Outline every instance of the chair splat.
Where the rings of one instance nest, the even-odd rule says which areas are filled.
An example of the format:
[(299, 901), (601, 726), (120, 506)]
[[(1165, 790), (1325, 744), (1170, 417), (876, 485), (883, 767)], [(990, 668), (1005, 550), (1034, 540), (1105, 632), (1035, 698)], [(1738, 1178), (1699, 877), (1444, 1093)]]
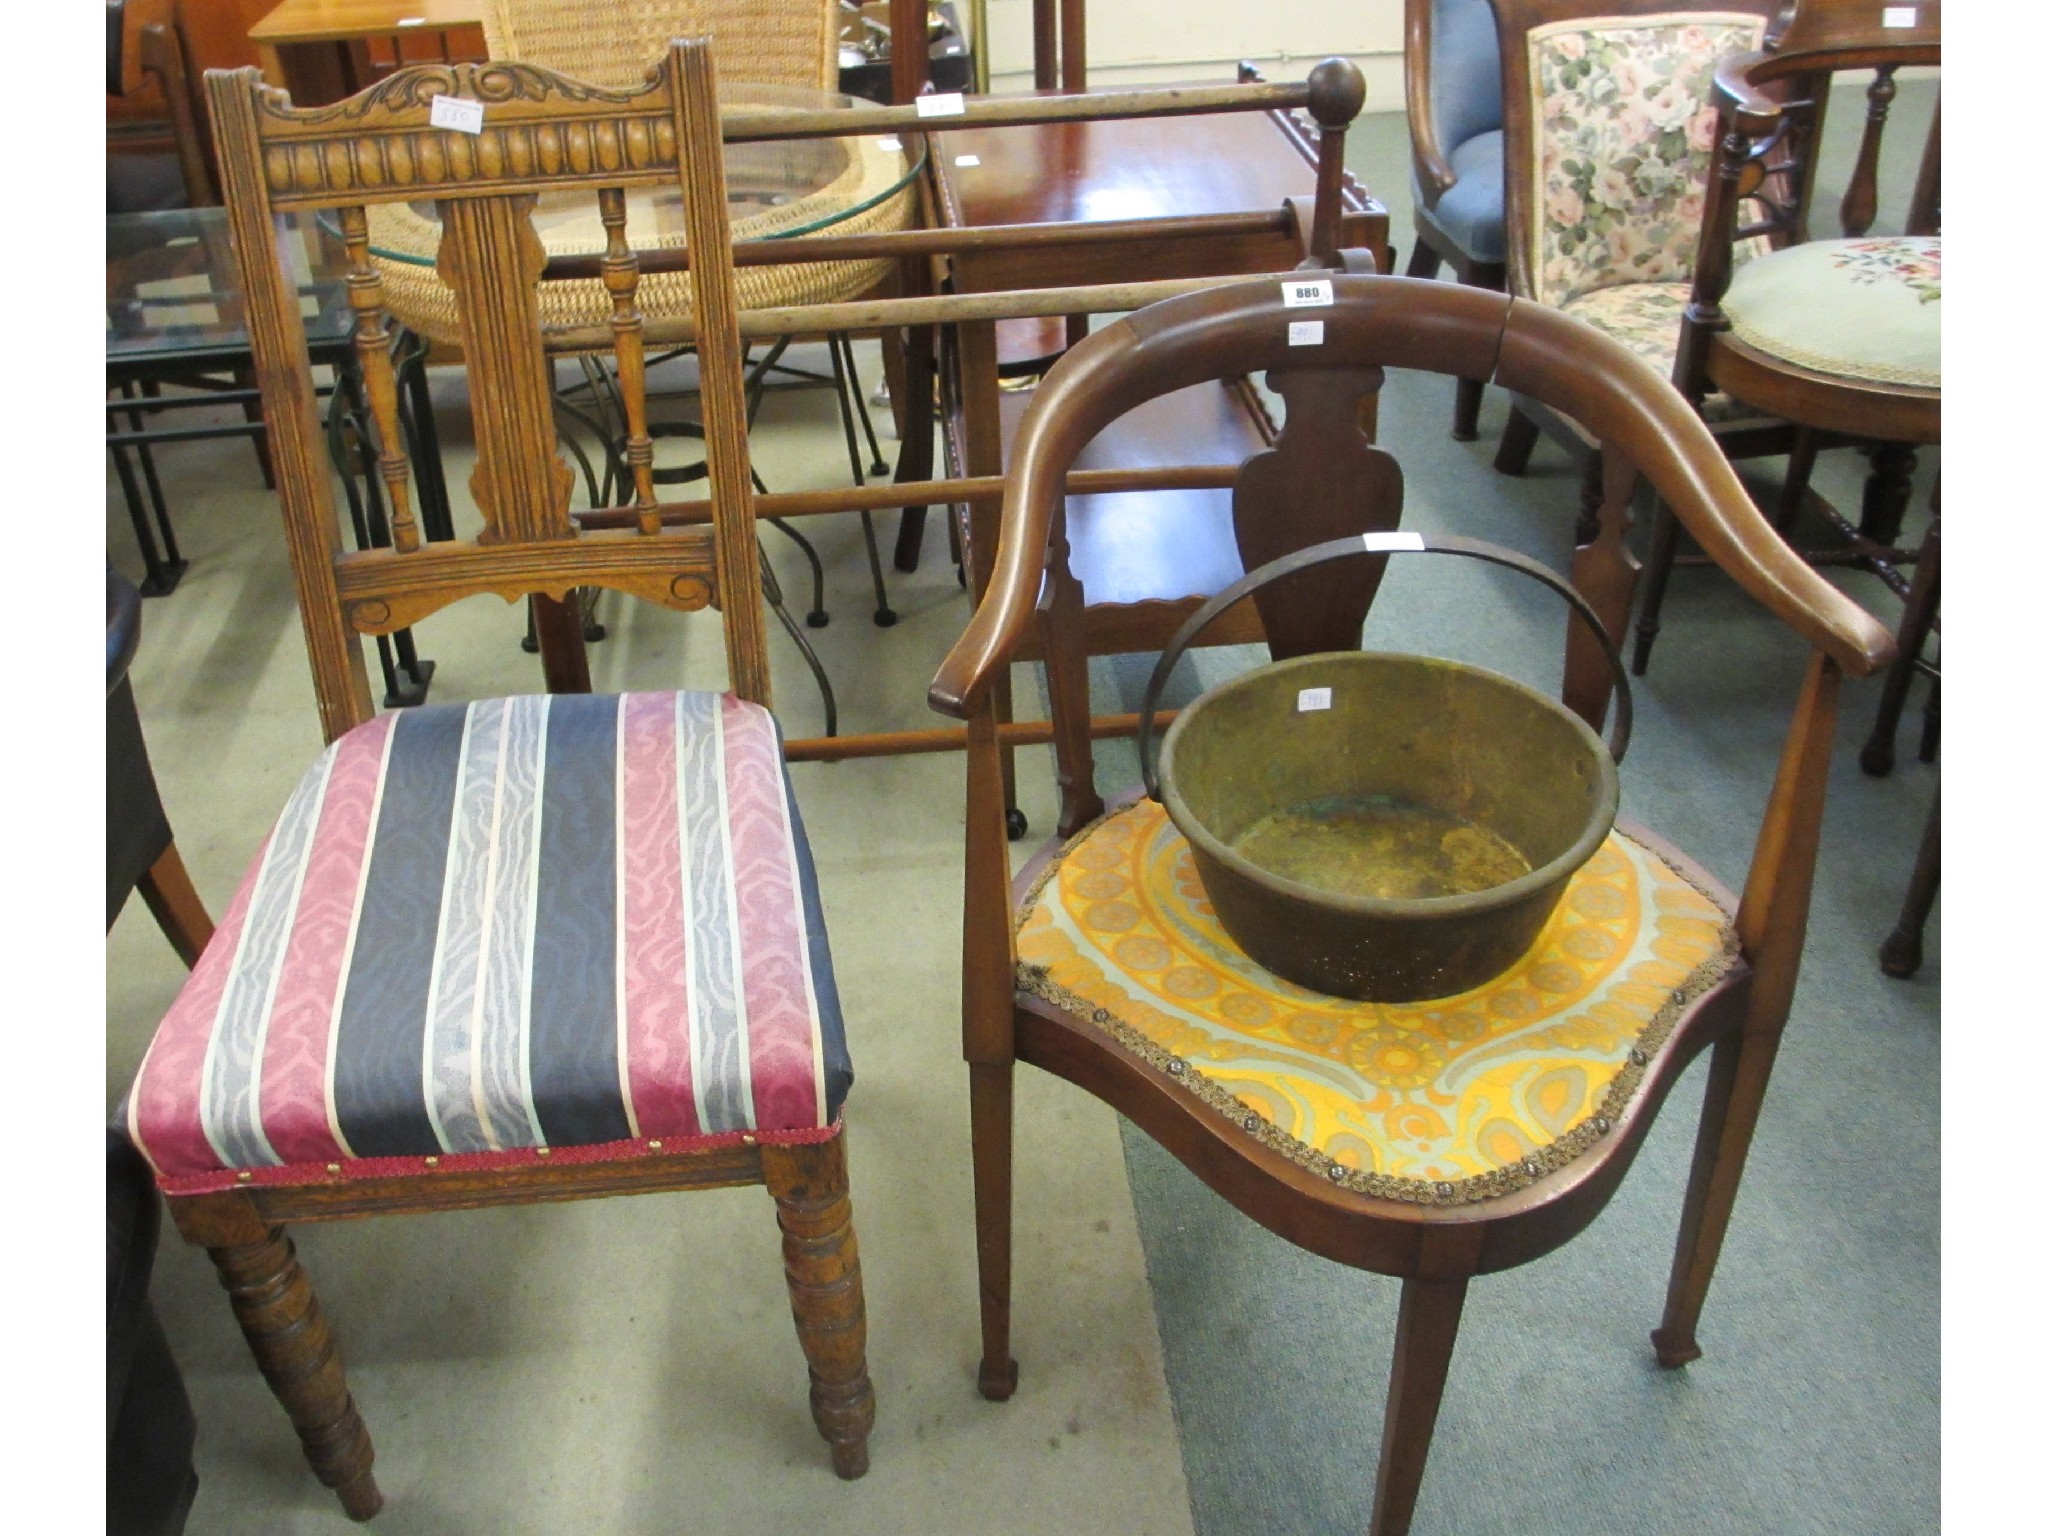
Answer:
[(618, 368), (617, 378), (627, 424), (626, 459), (632, 474), (637, 527), (643, 535), (660, 533), (661, 519), (653, 481), (653, 448), (647, 420), (644, 321), (636, 303), (640, 274), (638, 261), (625, 236), (626, 204), (624, 188), (608, 187), (598, 190), (600, 217), (607, 236), (602, 269), (604, 284), (613, 301), (612, 329)]
[(419, 549), (421, 537), (409, 499), (409, 474), (404, 435), (399, 421), (395, 377), (391, 359), (391, 335), (381, 276), (370, 259), (366, 208), (358, 204), (338, 210), (349, 267), (347, 289), (355, 317), (354, 341), (370, 403), (376, 440), (374, 445), (391, 512), (393, 546), (402, 554)]

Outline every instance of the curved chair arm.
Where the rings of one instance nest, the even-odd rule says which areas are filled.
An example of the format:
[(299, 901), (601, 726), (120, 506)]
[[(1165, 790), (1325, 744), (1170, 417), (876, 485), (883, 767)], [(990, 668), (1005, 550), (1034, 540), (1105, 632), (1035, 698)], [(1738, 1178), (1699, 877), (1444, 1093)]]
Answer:
[(1265, 279), (1178, 297), (1147, 307), (1077, 344), (1048, 375), (1019, 430), (1004, 496), (1002, 527), (991, 586), (930, 686), (928, 701), (939, 712), (963, 718), (974, 710), (1023, 637), (1042, 591), (1049, 531), (1073, 460), (1106, 424), (1149, 398), (1200, 382), (1275, 368), (1395, 366), (1490, 380), (1562, 411), (1636, 466), (1698, 542), (1750, 595), (1854, 676), (1870, 675), (1893, 659), (1894, 642), (1882, 625), (1828, 583), (1787, 546), (1747, 495), (1711, 434), (1677, 390), (1621, 344), (1562, 312), (1475, 288), (1392, 277), (1336, 275), (1334, 307), (1317, 311), (1326, 337), (1311, 357), (1288, 345), (1288, 321), (1300, 316), (1283, 305), (1280, 281)]
[(1442, 147), (1434, 112), (1431, 62), (1434, 0), (1405, 0), (1404, 35), (1404, 90), (1414, 168), (1427, 206), (1432, 207), (1458, 180)]
[(1783, 106), (1748, 77), (1757, 65), (1772, 61), (1773, 55), (1762, 50), (1728, 55), (1717, 64), (1714, 79), (1715, 102), (1724, 112), (1733, 114), (1735, 125), (1742, 133), (1752, 137), (1763, 137), (1775, 131), (1782, 116)]

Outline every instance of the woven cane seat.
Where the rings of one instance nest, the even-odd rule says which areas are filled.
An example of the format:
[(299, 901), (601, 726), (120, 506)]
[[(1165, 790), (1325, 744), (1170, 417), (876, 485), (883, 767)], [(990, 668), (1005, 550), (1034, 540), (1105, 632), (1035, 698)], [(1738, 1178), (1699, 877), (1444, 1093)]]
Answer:
[[(880, 233), (908, 228), (915, 216), (914, 188), (906, 185), (905, 152), (874, 136), (732, 146), (729, 152), (733, 241), (768, 239), (827, 226), (834, 236)], [(372, 259), (383, 280), (386, 304), (397, 321), (433, 342), (460, 346), (462, 329), (453, 291), (434, 269), (441, 227), (428, 207), (389, 202), (368, 209)], [(873, 290), (889, 268), (882, 260), (803, 265), (739, 267), (735, 274), (741, 308), (764, 308), (849, 300)], [(534, 222), (550, 255), (602, 254), (606, 242), (594, 193), (543, 195)], [(547, 327), (608, 327), (613, 303), (599, 278), (543, 282), (536, 287), (542, 324)], [(637, 252), (685, 245), (680, 205), (673, 188), (637, 190), (628, 197), (627, 240)], [(692, 309), (689, 273), (653, 272), (641, 275), (636, 307), (648, 319), (687, 317)], [(779, 203), (748, 203), (741, 199), (747, 181), (812, 188)]]
[(1604, 1136), (1687, 1005), (1727, 971), (1736, 955), (1730, 914), (1650, 847), (1618, 831), (1576, 875), (1538, 942), (1517, 966), (1483, 987), (1445, 999), (1396, 1005), (1328, 998), (1275, 977), (1239, 950), (1216, 921), (1183, 838), (1158, 804), (1143, 799), (1106, 817), (1068, 843), (1019, 909), (1018, 989), (1062, 1007), (1178, 1081), (1255, 1137), (1339, 1185), (1402, 1201), (1455, 1204), (1504, 1194), (1568, 1163)]
[(124, 1108), (123, 1125), (172, 1193), (528, 1164), (622, 1160), (748, 1141), (807, 1142), (832, 1137), (852, 1075), (811, 859), (769, 711), (727, 694), (646, 692), (621, 695), (525, 696), (386, 713), (342, 735), (302, 779), (150, 1047)]

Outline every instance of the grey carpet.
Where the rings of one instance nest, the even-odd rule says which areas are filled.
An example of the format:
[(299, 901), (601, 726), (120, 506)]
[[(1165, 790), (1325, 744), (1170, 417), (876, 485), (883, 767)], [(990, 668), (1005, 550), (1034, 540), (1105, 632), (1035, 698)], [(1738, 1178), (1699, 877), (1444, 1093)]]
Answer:
[[(1656, 1367), (1646, 1337), (1660, 1311), (1705, 1063), (1674, 1092), (1621, 1191), (1593, 1227), (1556, 1255), (1473, 1285), (1416, 1519), (1416, 1536), (1628, 1532), (1922, 1532), (1938, 1528), (1938, 1098), (1939, 908), (1928, 930), (1928, 965), (1910, 982), (1883, 977), (1875, 951), (1894, 921), (1937, 772), (1916, 760), (1918, 708), (1909, 709), (1893, 775), (1869, 780), (1855, 765), (1879, 692), (1876, 679), (1846, 687), (1822, 861), (1800, 991), (1700, 1335), (1706, 1358), (1677, 1373)], [(1399, 1286), (1303, 1253), (1242, 1216), (1126, 1123), (1125, 1145), (1199, 1533), (1359, 1532), (1368, 1516)], [(1807, 648), (1713, 571), (1681, 570), (1673, 580), (1654, 665), (1638, 686), (1636, 740), (1623, 770), (1624, 812), (1671, 838), (1731, 885), (1740, 885)], [(1545, 444), (1521, 482), (1490, 470), (1506, 403), (1490, 390), (1479, 442), (1451, 443), (1449, 381), (1396, 373), (1383, 395), (1382, 439), (1405, 463), (1410, 526), (1484, 536), (1564, 566), (1577, 487), (1560, 451)], [(1453, 655), (1555, 689), (1563, 617), (1554, 597), (1510, 576), (1457, 561), (1395, 560), (1366, 635), (1369, 646)], [(1405, 203), (1405, 140), (1398, 116), (1363, 123), (1352, 162), (1390, 202)], [(1151, 658), (1097, 664), (1098, 707), (1137, 708)], [(1824, 457), (1816, 485), (1838, 506), (1854, 508), (1863, 461), (1839, 450)], [(1258, 658), (1244, 649), (1201, 653), (1172, 691), (1180, 699)], [(1868, 577), (1841, 582), (1888, 623), (1898, 604)], [(1101, 753), (1103, 785), (1136, 779), (1127, 746)], [(1887, 182), (1911, 177), (1913, 154), (1894, 152)], [(1915, 523), (1939, 463), (1924, 454)], [(1924, 113), (1926, 93), (1906, 88), (1898, 113)], [(1752, 472), (1765, 490), (1782, 466), (1766, 461)], [(1409, 236), (1405, 205), (1395, 207), (1394, 239)]]

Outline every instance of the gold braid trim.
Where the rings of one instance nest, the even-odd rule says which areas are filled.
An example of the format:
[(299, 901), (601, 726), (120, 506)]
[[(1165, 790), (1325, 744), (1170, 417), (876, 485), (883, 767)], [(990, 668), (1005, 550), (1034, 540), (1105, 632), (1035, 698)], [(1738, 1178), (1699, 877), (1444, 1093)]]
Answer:
[[(1017, 968), (1017, 992), (1042, 999), (1081, 1022), (1102, 1029), (1126, 1051), (1166, 1075), (1251, 1138), (1338, 1187), (1373, 1197), (1415, 1204), (1455, 1206), (1497, 1198), (1529, 1186), (1569, 1165), (1606, 1135), (1639, 1088), (1649, 1064), (1686, 1010), (1729, 972), (1739, 957), (1732, 924), (1724, 930), (1722, 948), (1696, 967), (1643, 1027), (1595, 1111), (1557, 1139), (1502, 1168), (1452, 1181), (1427, 1181), (1352, 1169), (1276, 1126), (1184, 1059), (1164, 1049), (1128, 1023), (1052, 980), (1045, 966), (1020, 961)], [(1108, 812), (1077, 833), (1032, 884), (1016, 915), (1020, 930), (1067, 855), (1107, 820), (1135, 809), (1136, 804)], [(1645, 848), (1657, 862), (1727, 915), (1713, 893)]]

